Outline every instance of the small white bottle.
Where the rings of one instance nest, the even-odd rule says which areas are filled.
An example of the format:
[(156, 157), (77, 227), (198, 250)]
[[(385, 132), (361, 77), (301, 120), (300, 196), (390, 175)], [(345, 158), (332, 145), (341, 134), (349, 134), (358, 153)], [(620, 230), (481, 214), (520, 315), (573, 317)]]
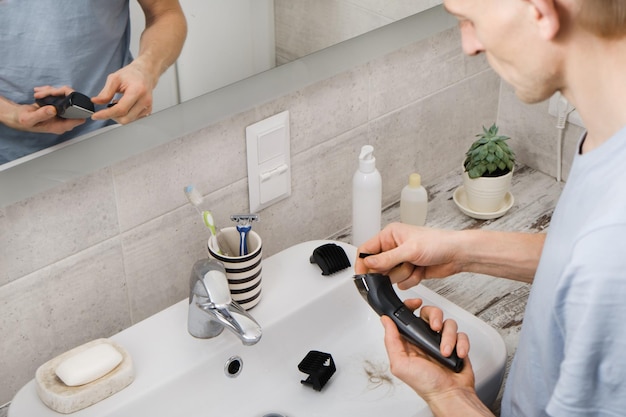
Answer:
[(421, 184), (421, 179), (420, 175), (416, 173), (412, 173), (409, 177), (409, 183), (401, 190), (400, 207), (400, 214), (401, 222), (407, 224), (422, 226), (425, 224), (427, 214), (428, 198), (427, 191)]
[(359, 157), (359, 166), (353, 177), (353, 205), (352, 242), (354, 246), (359, 246), (377, 234), (381, 228), (382, 180), (379, 172), (376, 168), (375, 159), (373, 155), (374, 148), (370, 145), (366, 145), (362, 147)]

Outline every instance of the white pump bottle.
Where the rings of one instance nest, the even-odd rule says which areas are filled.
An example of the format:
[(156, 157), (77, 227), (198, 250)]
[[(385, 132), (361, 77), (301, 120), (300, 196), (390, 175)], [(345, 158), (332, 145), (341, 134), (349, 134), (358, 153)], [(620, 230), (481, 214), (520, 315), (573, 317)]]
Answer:
[(353, 177), (353, 199), (352, 203), (353, 207), (352, 240), (353, 245), (359, 246), (377, 234), (381, 228), (382, 182), (381, 176), (379, 172), (376, 168), (375, 159), (373, 155), (374, 148), (370, 145), (366, 145), (362, 147), (359, 157), (359, 167)]

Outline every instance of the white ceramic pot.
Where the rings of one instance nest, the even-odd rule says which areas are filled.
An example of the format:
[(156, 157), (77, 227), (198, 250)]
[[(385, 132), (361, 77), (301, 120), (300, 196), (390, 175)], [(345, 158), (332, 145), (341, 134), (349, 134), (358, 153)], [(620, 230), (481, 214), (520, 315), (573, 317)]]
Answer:
[(463, 182), (469, 208), (475, 212), (484, 213), (490, 213), (495, 212), (501, 208), (504, 203), (506, 194), (510, 189), (513, 170), (505, 175), (497, 177), (481, 177), (473, 179), (469, 178), (467, 172), (463, 169)]

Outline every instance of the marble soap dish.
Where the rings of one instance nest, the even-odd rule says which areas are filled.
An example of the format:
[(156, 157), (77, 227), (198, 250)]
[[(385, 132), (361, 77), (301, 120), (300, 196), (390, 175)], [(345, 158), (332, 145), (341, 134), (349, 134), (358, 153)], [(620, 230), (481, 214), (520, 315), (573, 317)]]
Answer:
[(483, 220), (495, 219), (504, 215), (514, 204), (514, 196), (509, 192), (506, 194), (502, 205), (499, 209), (493, 212), (478, 212), (469, 208), (467, 204), (467, 197), (464, 186), (460, 186), (453, 192), (453, 199), (455, 203), (462, 212), (472, 218)]
[[(107, 339), (96, 339), (68, 351), (46, 362), (37, 369), (35, 379), (36, 391), (42, 402), (51, 409), (60, 413), (69, 414), (94, 404), (114, 394), (129, 385), (134, 379), (134, 370), (132, 360), (127, 351), (119, 345)], [(57, 367), (68, 359), (101, 344), (107, 344), (111, 346), (121, 354), (122, 360), (114, 369), (102, 376), (84, 385), (68, 386), (57, 375)]]

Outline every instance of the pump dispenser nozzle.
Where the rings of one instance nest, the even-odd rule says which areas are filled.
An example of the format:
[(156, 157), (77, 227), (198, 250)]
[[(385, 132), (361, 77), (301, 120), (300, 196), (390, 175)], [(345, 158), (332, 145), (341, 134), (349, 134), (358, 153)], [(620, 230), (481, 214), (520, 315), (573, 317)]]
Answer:
[(361, 150), (359, 157), (359, 170), (364, 173), (369, 173), (373, 172), (376, 168), (376, 160), (373, 154), (374, 148), (370, 145), (364, 145)]
[(369, 160), (374, 159), (373, 154), (373, 146), (369, 145), (364, 145), (361, 150), (359, 157), (360, 160)]

